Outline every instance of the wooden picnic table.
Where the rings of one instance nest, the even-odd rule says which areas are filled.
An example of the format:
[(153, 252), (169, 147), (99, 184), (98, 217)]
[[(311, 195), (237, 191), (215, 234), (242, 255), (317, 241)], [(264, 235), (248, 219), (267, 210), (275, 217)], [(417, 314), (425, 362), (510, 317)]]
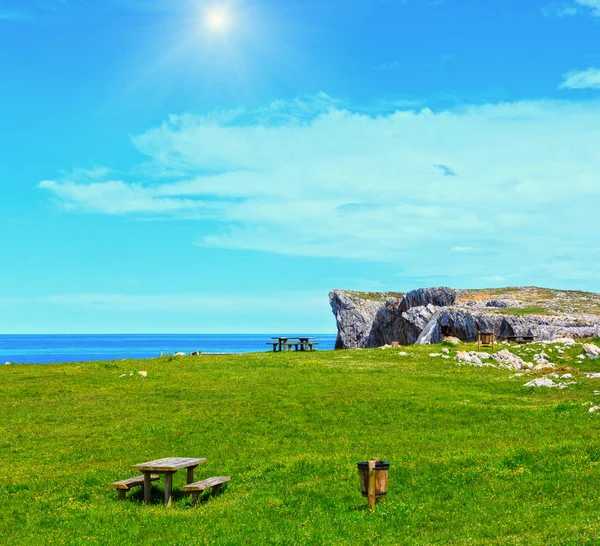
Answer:
[[(278, 341), (274, 342), (268, 343), (272, 345), (274, 351), (280, 350), (279, 351), (285, 350), (294, 345), (297, 351), (299, 346), (301, 351), (309, 350), (309, 346), (311, 345), (310, 340), (316, 339), (313, 337), (308, 337), (274, 336), (270, 338)], [(290, 343), (287, 342), (290, 340), (298, 340), (297, 343), (293, 341)]]
[(187, 478), (186, 485), (194, 482), (194, 469), (200, 464), (206, 462), (206, 458), (191, 458), (169, 457), (137, 464), (130, 467), (142, 472), (144, 476), (144, 503), (149, 505), (151, 498), (151, 492), (152, 474), (164, 474), (165, 505), (171, 506), (172, 502), (172, 482), (173, 474), (181, 469), (187, 469)]

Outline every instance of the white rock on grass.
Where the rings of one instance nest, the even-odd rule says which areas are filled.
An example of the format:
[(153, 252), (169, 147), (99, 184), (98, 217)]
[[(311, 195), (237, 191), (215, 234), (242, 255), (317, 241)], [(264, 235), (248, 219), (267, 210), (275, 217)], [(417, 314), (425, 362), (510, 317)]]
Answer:
[(451, 336), (447, 336), (449, 337), (446, 337), (444, 341), (445, 341), (452, 344), (453, 345), (457, 345), (461, 342), (460, 341), (458, 338)]
[(588, 412), (591, 413), (598, 412), (596, 411), (600, 410), (600, 406), (596, 405), (597, 406), (593, 406), (588, 409)]
[(402, 351), (397, 353), (399, 354), (398, 355), (402, 356), (406, 356), (409, 354), (406, 352)]
[(573, 377), (574, 376), (570, 373), (566, 373), (561, 376), (561, 379), (569, 379)]
[(456, 355), (454, 359), (460, 364), (466, 364), (479, 367), (486, 366), (491, 367), (495, 367), (489, 363), (484, 363), (475, 355), (470, 354), (464, 351), (459, 351)]
[(595, 373), (589, 372), (584, 375), (588, 378), (600, 378), (600, 373)]
[(600, 347), (597, 346), (592, 344), (583, 344), (583, 349), (588, 358), (600, 358)]
[(187, 356), (187, 354), (183, 352), (177, 352), (173, 355), (176, 356)]
[(138, 374), (143, 377), (147, 377), (148, 373), (147, 371), (139, 371)]
[(526, 368), (530, 368), (533, 366), (525, 362), (518, 356), (512, 353), (508, 349), (504, 349), (500, 351), (491, 355), (491, 357), (498, 362), (500, 367), (505, 368), (511, 370), (520, 370)]
[(430, 353), (429, 356), (432, 357), (438, 357), (442, 356), (441, 353)]
[(523, 385), (526, 387), (538, 387), (557, 388), (561, 389), (568, 388), (566, 384), (562, 383), (556, 383), (548, 378), (545, 377), (541, 378), (537, 378)]
[(441, 349), (441, 352), (445, 354), (449, 354), (450, 350), (447, 348), (445, 347)]
[(586, 359), (586, 355), (584, 354), (579, 354), (581, 355), (578, 355), (575, 357), (581, 360), (585, 360)]
[(442, 359), (450, 359), (450, 356), (444, 354), (443, 356), (442, 354)]

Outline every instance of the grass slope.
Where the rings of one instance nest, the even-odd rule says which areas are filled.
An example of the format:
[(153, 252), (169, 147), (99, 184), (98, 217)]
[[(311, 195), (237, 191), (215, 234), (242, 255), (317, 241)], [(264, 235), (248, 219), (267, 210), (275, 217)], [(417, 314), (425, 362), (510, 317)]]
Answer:
[[(453, 361), (428, 356), (440, 347), (411, 347), (403, 357), (395, 349), (303, 354), (262, 354), (42, 366), (0, 366), (0, 503), (0, 543), (5, 544), (462, 544), (593, 544), (599, 536), (600, 414), (589, 414), (583, 403), (592, 402), (600, 381), (577, 376), (578, 383), (566, 390), (523, 388), (526, 378), (514, 378), (512, 372), (487, 368), (458, 367)], [(180, 494), (171, 509), (161, 505), (162, 482), (156, 487), (152, 506), (142, 505), (140, 492), (119, 503), (105, 484), (134, 474), (128, 465), (163, 456), (207, 457), (209, 461), (196, 470), (196, 478), (227, 474), (233, 478), (225, 492), (194, 507)], [(371, 515), (358, 490), (357, 461), (377, 456), (391, 462), (389, 495)], [(600, 362), (575, 360), (582, 347), (568, 349), (560, 362), (588, 370), (600, 368)], [(147, 369), (148, 378), (120, 374)], [(184, 481), (184, 472), (176, 473), (174, 482), (176, 490)], [(523, 346), (519, 350), (531, 361), (531, 353)]]

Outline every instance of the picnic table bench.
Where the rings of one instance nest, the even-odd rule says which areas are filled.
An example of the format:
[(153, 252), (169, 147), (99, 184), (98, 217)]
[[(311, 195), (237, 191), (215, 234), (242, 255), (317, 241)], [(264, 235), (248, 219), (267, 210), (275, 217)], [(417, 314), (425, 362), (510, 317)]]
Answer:
[(506, 336), (506, 340), (512, 342), (521, 343), (525, 343), (534, 342), (535, 338), (535, 336), (531, 335), (515, 335), (511, 336)]
[[(117, 490), (119, 500), (124, 500), (128, 491), (135, 487), (144, 485), (144, 475), (138, 476), (114, 482), (108, 485), (107, 488), (113, 488)], [(151, 482), (159, 479), (159, 475), (151, 475), (149, 479)]]
[(195, 502), (198, 500), (200, 493), (207, 489), (212, 488), (213, 493), (217, 493), (221, 489), (222, 485), (230, 480), (230, 476), (216, 476), (218, 477), (213, 477), (200, 481), (188, 484), (182, 487), (182, 490), (188, 492)]

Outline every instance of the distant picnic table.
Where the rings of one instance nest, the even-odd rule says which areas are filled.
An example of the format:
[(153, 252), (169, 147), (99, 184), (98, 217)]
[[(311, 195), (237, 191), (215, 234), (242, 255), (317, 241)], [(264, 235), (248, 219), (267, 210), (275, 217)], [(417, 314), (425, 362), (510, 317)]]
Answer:
[(293, 346), (296, 351), (311, 351), (315, 349), (315, 345), (319, 344), (318, 342), (314, 342), (315, 337), (301, 337), (279, 336), (273, 336), (271, 339), (278, 341), (268, 342), (266, 343), (272, 346), (274, 352), (290, 350)]

